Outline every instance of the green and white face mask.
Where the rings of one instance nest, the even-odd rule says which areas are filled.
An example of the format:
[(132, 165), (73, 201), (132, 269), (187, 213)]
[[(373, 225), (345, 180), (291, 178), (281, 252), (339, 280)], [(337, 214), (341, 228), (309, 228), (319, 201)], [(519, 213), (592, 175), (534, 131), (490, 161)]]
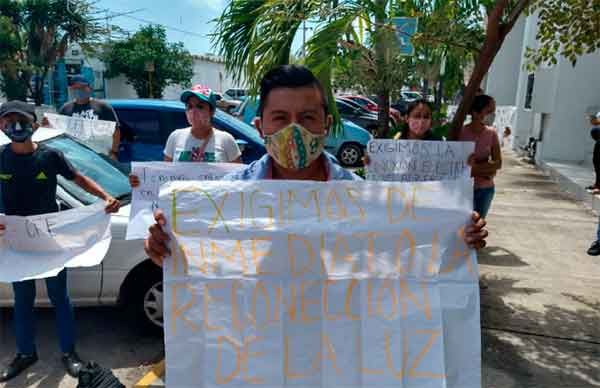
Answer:
[(326, 135), (316, 135), (297, 123), (292, 123), (273, 134), (264, 136), (265, 146), (269, 154), (280, 166), (288, 169), (299, 170), (307, 167), (313, 162), (322, 154), (325, 144)]

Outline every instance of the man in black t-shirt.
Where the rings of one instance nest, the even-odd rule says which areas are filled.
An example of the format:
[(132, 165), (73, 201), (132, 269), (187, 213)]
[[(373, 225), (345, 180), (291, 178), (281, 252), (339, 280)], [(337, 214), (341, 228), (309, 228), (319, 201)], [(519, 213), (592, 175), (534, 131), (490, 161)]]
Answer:
[[(92, 90), (90, 83), (83, 75), (77, 75), (71, 79), (70, 89), (75, 99), (63, 105), (58, 112), (59, 114), (72, 117), (77, 117), (90, 120), (98, 120), (111, 121), (116, 123), (116, 128), (113, 137), (112, 146), (110, 152), (111, 159), (117, 160), (118, 151), (121, 138), (118, 119), (114, 109), (107, 103), (103, 101), (91, 98)], [(50, 125), (45, 118), (41, 123), (45, 126)]]
[[(106, 201), (106, 213), (113, 213), (118, 211), (120, 204), (91, 179), (78, 172), (65, 158), (62, 152), (33, 142), (31, 138), (36, 127), (33, 107), (21, 101), (11, 101), (0, 106), (0, 118), (3, 124), (3, 131), (11, 140), (10, 144), (0, 147), (0, 190), (4, 209), (0, 209), (8, 215), (27, 216), (44, 214), (58, 211), (56, 200), (57, 178), (58, 174), (74, 182), (88, 192)], [(0, 382), (7, 381), (15, 377), (37, 361), (37, 356), (35, 344), (34, 319), (35, 280), (13, 282), (15, 331), (17, 346), (17, 355), (5, 371), (0, 371)], [(61, 350), (63, 354), (62, 361), (67, 372), (76, 378), (83, 363), (75, 351), (75, 330), (73, 313), (67, 291), (67, 270), (65, 269), (56, 276), (46, 279), (48, 295), (56, 311), (57, 326)], [(0, 225), (0, 234), (5, 230), (4, 225)]]

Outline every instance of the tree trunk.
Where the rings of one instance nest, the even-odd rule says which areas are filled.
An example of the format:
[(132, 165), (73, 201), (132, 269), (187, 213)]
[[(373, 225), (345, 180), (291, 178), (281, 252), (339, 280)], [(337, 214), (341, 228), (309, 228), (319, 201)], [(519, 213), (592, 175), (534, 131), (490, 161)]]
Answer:
[(429, 84), (429, 80), (426, 78), (424, 78), (422, 82), (422, 89), (421, 93), (424, 99), (425, 98), (426, 98), (428, 94)]
[(443, 77), (440, 77), (436, 91), (435, 98), (435, 109), (439, 111), (442, 105), (443, 94), (444, 92), (443, 86), (444, 84)]
[(480, 54), (468, 84), (465, 89), (463, 97), (455, 115), (450, 128), (449, 139), (452, 140), (457, 140), (467, 115), (474, 100), (478, 89), (480, 86), (502, 44), (504, 38), (499, 39), (501, 40), (491, 41), (486, 40)]
[(383, 90), (378, 93), (379, 102), (378, 107), (378, 138), (385, 138), (389, 131), (389, 119), (390, 115), (389, 90)]
[(44, 69), (41, 74), (36, 74), (36, 79), (33, 98), (36, 106), (41, 106), (43, 102), (43, 90), (45, 79), (48, 73), (48, 69)]
[(506, 37), (513, 27), (517, 20), (531, 2), (531, 0), (521, 0), (514, 6), (510, 15), (506, 23), (502, 23), (502, 18), (509, 4), (509, 0), (498, 0), (493, 10), (488, 16), (485, 41), (468, 84), (464, 91), (463, 97), (451, 124), (449, 134), (449, 140), (458, 140), (466, 117), (476, 95), (477, 90), (490, 68)]
[(379, 89), (377, 94), (379, 98), (378, 113), (378, 137), (383, 137), (389, 132), (389, 116), (390, 106), (389, 101), (390, 87), (387, 81), (388, 77), (387, 73), (388, 69), (387, 63), (386, 44), (390, 44), (386, 39), (386, 33), (383, 27), (386, 21), (386, 0), (375, 0), (376, 7), (375, 20), (375, 56), (377, 71), (376, 69), (377, 84)]

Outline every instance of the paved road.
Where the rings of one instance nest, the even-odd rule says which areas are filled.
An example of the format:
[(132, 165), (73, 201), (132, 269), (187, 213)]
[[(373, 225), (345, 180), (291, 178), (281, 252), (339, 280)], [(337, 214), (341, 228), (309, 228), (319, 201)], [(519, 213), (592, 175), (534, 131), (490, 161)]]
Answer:
[[(162, 339), (141, 334), (122, 319), (123, 313), (119, 309), (106, 307), (107, 308), (82, 308), (75, 310), (78, 327), (78, 351), (83, 358), (95, 360), (104, 367), (111, 368), (124, 385), (131, 387), (149, 371), (151, 365), (161, 359), (163, 348)], [(0, 388), (75, 388), (77, 384), (76, 380), (67, 375), (62, 367), (54, 325), (54, 314), (49, 310), (42, 309), (37, 312), (38, 349), (39, 362), (31, 368), (29, 373), (5, 384), (0, 384)], [(0, 364), (6, 365), (14, 355), (14, 338), (12, 326), (12, 311), (5, 309), (0, 311)]]
[[(498, 191), (489, 220), (491, 234), (489, 247), (480, 254), (481, 274), (490, 287), (482, 292), (483, 358), (483, 387), (488, 388), (563, 387), (578, 388), (600, 386), (600, 258), (592, 258), (584, 254), (595, 233), (597, 219), (587, 210), (561, 193), (557, 186), (532, 166), (521, 162), (509, 154), (506, 158), (505, 166), (497, 180)], [(112, 308), (77, 309), (80, 336), (79, 347), (82, 356), (94, 359), (113, 370), (126, 386), (131, 387), (150, 369), (149, 365), (162, 357), (162, 340), (142, 335), (122, 321), (120, 311)], [(54, 333), (53, 315), (47, 311), (40, 311), (38, 329), (40, 361), (27, 376), (0, 387), (49, 387), (74, 388), (77, 384), (62, 371)], [(12, 328), (9, 324), (10, 313), (5, 309), (0, 324), (0, 363), (8, 362), (14, 351)]]

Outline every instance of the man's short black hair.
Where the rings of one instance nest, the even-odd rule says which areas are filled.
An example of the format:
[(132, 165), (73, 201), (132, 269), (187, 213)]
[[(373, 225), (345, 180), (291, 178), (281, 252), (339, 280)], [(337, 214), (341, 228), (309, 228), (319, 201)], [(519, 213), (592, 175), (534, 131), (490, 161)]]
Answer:
[(318, 89), (322, 97), (324, 111), (327, 116), (328, 112), (328, 102), (322, 85), (310, 70), (303, 66), (297, 65), (282, 65), (271, 70), (265, 75), (261, 81), (260, 90), (260, 98), (258, 112), (259, 117), (262, 117), (268, 96), (272, 90), (279, 88), (297, 88), (314, 86)]

